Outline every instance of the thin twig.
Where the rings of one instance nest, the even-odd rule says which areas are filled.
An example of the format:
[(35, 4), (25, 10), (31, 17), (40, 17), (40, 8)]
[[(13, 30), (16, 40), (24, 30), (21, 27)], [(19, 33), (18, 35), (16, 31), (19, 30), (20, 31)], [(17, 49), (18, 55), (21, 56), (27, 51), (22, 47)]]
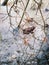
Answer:
[(38, 6), (38, 8), (37, 8), (40, 12), (44, 25), (44, 33), (45, 31), (45, 21), (41, 10), (42, 0), (40, 0), (40, 3), (39, 3), (35, 0), (34, 0), (35, 2)]
[(41, 15), (44, 25), (44, 33), (45, 31), (45, 22), (41, 9), (39, 9)]
[(18, 26), (19, 28), (22, 21), (26, 10), (30, 0), (28, 0), (28, 1), (25, 8), (20, 21)]
[(8, 15), (11, 16), (9, 15), (11, 12), (11, 10), (15, 4), (15, 1), (16, 3), (17, 6), (18, 0), (16, 0), (16, 1), (15, 0), (9, 11)]

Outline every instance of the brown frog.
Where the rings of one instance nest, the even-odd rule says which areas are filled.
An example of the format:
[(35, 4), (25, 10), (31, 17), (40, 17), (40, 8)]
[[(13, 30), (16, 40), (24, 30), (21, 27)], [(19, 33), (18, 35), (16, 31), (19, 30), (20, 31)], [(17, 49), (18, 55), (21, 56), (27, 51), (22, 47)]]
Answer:
[(35, 28), (33, 25), (32, 27), (30, 27), (23, 29), (23, 33), (26, 34), (33, 33), (33, 32)]

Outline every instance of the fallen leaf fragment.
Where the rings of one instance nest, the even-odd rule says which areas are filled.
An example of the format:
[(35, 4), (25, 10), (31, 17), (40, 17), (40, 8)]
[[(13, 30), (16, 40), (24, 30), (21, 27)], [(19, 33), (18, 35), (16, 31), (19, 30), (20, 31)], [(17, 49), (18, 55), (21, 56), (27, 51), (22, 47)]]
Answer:
[(42, 41), (45, 42), (47, 41), (47, 38), (45, 36)]
[(33, 20), (33, 18), (29, 18), (25, 19), (27, 22), (32, 22)]
[(24, 38), (24, 44), (27, 45), (28, 45), (28, 39), (26, 38)]

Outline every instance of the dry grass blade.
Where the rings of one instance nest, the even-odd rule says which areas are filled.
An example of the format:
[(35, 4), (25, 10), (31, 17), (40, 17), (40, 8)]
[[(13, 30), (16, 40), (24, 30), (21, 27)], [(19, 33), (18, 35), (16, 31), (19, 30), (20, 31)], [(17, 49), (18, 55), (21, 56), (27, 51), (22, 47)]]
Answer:
[(36, 0), (34, 0), (35, 2), (38, 6), (37, 11), (39, 10), (43, 21), (44, 25), (44, 33), (45, 31), (45, 21), (41, 10), (42, 0), (40, 0), (39, 4)]
[(21, 18), (20, 22), (18, 26), (20, 29), (20, 25), (22, 21), (26, 10), (30, 0), (28, 0), (28, 1), (25, 8)]

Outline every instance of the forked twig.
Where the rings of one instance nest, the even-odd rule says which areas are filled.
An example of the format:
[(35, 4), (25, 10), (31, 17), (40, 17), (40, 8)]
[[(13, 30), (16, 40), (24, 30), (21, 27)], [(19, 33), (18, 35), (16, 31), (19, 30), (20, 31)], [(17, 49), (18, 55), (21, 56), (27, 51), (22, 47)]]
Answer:
[(35, 2), (38, 6), (37, 10), (39, 10), (43, 21), (44, 25), (44, 33), (45, 31), (45, 21), (41, 10), (42, 0), (40, 0), (40, 3), (39, 3), (35, 0), (34, 0)]

